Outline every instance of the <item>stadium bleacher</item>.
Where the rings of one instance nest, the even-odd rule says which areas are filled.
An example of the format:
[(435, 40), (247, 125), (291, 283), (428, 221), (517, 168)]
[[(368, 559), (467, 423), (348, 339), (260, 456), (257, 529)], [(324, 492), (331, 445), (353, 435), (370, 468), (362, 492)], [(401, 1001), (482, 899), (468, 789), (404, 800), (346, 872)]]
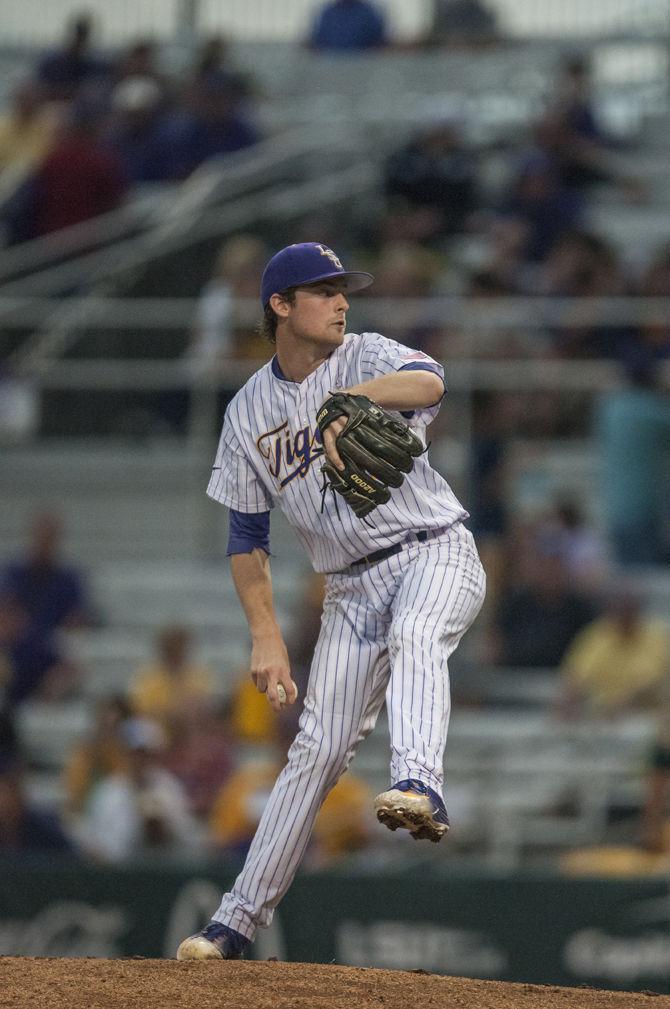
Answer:
[[(25, 704), (18, 724), (33, 770), (34, 795), (54, 801), (61, 797), (60, 771), (69, 746), (89, 730), (96, 699), (126, 689), (137, 664), (149, 657), (157, 628), (177, 617), (195, 630), (198, 653), (217, 670), (221, 695), (227, 695), (247, 658), (248, 638), (244, 618), (226, 571), (226, 512), (205, 499), (204, 488), (214, 446), (210, 437), (194, 446), (183, 439), (150, 435), (144, 438), (46, 439), (3, 448), (1, 475), (0, 562), (21, 549), (28, 513), (55, 504), (65, 520), (68, 553), (88, 574), (102, 625), (66, 635), (66, 647), (84, 671), (81, 695), (59, 705)], [(447, 754), (456, 846), (471, 847), (503, 868), (571, 845), (593, 843), (609, 836), (608, 810), (617, 804), (640, 804), (646, 754), (655, 730), (652, 718), (634, 716), (605, 726), (586, 722), (569, 727), (553, 718), (556, 676), (491, 670), (481, 661), (477, 629), (465, 645), (458, 683), (472, 670), (481, 706), (454, 711)], [(500, 142), (515, 145), (551, 88), (563, 43), (551, 41), (511, 46), (479, 55), (395, 53), (334, 62), (291, 45), (235, 44), (232, 54), (241, 69), (253, 71), (259, 86), (258, 119), (278, 132), (298, 126), (315, 131), (345, 127), (362, 166), (369, 165), (358, 199), (368, 212), (383, 157), (422, 123), (445, 117), (466, 121), (468, 138), (482, 154), (483, 174), (499, 184)], [(620, 164), (633, 168), (651, 195), (645, 204), (625, 203), (607, 186), (589, 204), (587, 223), (625, 253), (627, 263), (640, 268), (666, 239), (670, 184), (666, 170), (668, 121), (666, 41), (616, 40), (631, 57), (614, 60), (612, 39), (585, 46), (595, 60), (597, 109), (621, 141)], [(514, 441), (509, 505), (522, 515), (540, 508), (559, 490), (573, 491), (598, 529), (603, 526), (597, 459), (589, 438)], [(243, 222), (284, 230), (314, 207), (300, 201), (316, 192), (324, 155), (318, 144), (302, 161), (304, 190), (277, 198), (285, 163), (271, 177), (259, 196)], [(285, 522), (273, 520), (273, 576), (279, 614), (288, 629), (295, 616), (295, 592), (308, 566)], [(355, 765), (375, 788), (386, 785), (387, 736), (385, 719), (362, 746)], [(120, 292), (162, 294), (172, 281), (158, 247), (146, 255), (154, 273), (139, 272), (133, 286), (121, 270)], [(663, 568), (636, 572), (651, 611), (666, 619), (670, 609), (670, 576)], [(456, 481), (466, 480), (468, 443), (444, 436), (432, 452)], [(204, 198), (196, 207), (213, 245), (235, 225)], [(2, 54), (0, 81), (16, 80), (35, 54), (15, 51)], [(173, 223), (172, 270), (191, 245), (188, 230), (180, 246), (178, 221)], [(205, 255), (185, 282), (196, 291), (204, 279)], [(349, 191), (335, 188), (328, 208), (341, 206)], [(305, 80), (319, 80), (318, 94), (305, 90)], [(368, 151), (360, 155), (361, 136), (367, 139)], [(30, 290), (30, 269), (20, 280)], [(250, 194), (232, 189), (235, 201)], [(183, 212), (194, 210), (187, 193)], [(85, 283), (74, 298), (89, 293)]]

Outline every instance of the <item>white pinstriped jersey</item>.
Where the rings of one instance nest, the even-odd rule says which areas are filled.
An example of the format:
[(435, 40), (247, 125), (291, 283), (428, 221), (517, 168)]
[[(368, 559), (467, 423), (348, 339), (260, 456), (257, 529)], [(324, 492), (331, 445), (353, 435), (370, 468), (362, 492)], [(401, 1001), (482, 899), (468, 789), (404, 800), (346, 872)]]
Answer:
[[(271, 361), (254, 374), (236, 395), (228, 407), (207, 494), (212, 498), (239, 512), (258, 513), (280, 506), (318, 572), (338, 572), (365, 555), (403, 540), (410, 531), (447, 527), (468, 516), (444, 478), (431, 468), (426, 454), (419, 457), (400, 488), (392, 490), (390, 502), (375, 509), (373, 527), (356, 517), (340, 497), (337, 509), (333, 494), (327, 493), (322, 513), (321, 477), (322, 443), (315, 421), (316, 413), (328, 394), (410, 366), (424, 365), (443, 376), (443, 369), (431, 358), (376, 333), (347, 334), (341, 346), (300, 384), (278, 376)], [(436, 415), (440, 404), (417, 411), (408, 422), (424, 441), (426, 426)]]

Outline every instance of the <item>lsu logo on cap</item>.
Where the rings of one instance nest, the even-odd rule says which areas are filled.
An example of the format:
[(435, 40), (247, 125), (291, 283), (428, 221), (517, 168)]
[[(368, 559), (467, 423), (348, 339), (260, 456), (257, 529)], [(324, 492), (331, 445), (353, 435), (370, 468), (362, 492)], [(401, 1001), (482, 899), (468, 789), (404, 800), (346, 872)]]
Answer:
[(322, 245), (318, 244), (316, 246), (321, 255), (329, 259), (337, 269), (342, 270), (344, 269), (340, 260), (332, 250)]

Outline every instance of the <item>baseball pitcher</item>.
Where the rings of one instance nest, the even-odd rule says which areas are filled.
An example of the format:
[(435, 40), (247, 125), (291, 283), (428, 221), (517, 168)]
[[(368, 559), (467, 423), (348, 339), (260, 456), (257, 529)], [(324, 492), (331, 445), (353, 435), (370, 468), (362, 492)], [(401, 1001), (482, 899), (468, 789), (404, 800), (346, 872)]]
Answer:
[(318, 243), (301, 243), (282, 249), (267, 264), (261, 282), (264, 332), (276, 348), (275, 356), (249, 379), (228, 406), (207, 494), (230, 509), (229, 553), (233, 580), (248, 621), (252, 641), (251, 676), (276, 711), (297, 699), (289, 658), (273, 606), (269, 557), (270, 511), (280, 506), (318, 572), (327, 573), (324, 610), (297, 735), (269, 799), (242, 870), (206, 928), (180, 943), (177, 959), (239, 958), (260, 927), (269, 926), (274, 910), (294, 878), (322, 801), (348, 766), (359, 742), (370, 733), (386, 701), (391, 745), (390, 788), (375, 798), (376, 817), (391, 830), (406, 829), (417, 839), (440, 841), (450, 826), (443, 798), (443, 762), (450, 708), (448, 660), (482, 606), (486, 580), (471, 533), (463, 524), (468, 515), (445, 480), (429, 464), (425, 443), (426, 426), (436, 415), (445, 390), (442, 367), (431, 358), (376, 333), (347, 333), (348, 296), (372, 283), (370, 274), (346, 271), (334, 251)]

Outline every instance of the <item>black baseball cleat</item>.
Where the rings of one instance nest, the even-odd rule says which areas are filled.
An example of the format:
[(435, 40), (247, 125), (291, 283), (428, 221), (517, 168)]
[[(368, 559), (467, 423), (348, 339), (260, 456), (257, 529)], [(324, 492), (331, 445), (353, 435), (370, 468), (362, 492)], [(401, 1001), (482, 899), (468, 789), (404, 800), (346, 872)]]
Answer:
[(204, 929), (182, 941), (178, 948), (176, 958), (181, 961), (190, 960), (223, 959), (241, 959), (251, 941), (235, 930), (225, 925), (212, 920)]
[(426, 839), (438, 843), (449, 829), (449, 820), (446, 808), (442, 799), (435, 791), (416, 779), (408, 779), (396, 783), (387, 791), (379, 794), (374, 801), (374, 806), (378, 820), (393, 831), (399, 828), (408, 829), (415, 840)]

